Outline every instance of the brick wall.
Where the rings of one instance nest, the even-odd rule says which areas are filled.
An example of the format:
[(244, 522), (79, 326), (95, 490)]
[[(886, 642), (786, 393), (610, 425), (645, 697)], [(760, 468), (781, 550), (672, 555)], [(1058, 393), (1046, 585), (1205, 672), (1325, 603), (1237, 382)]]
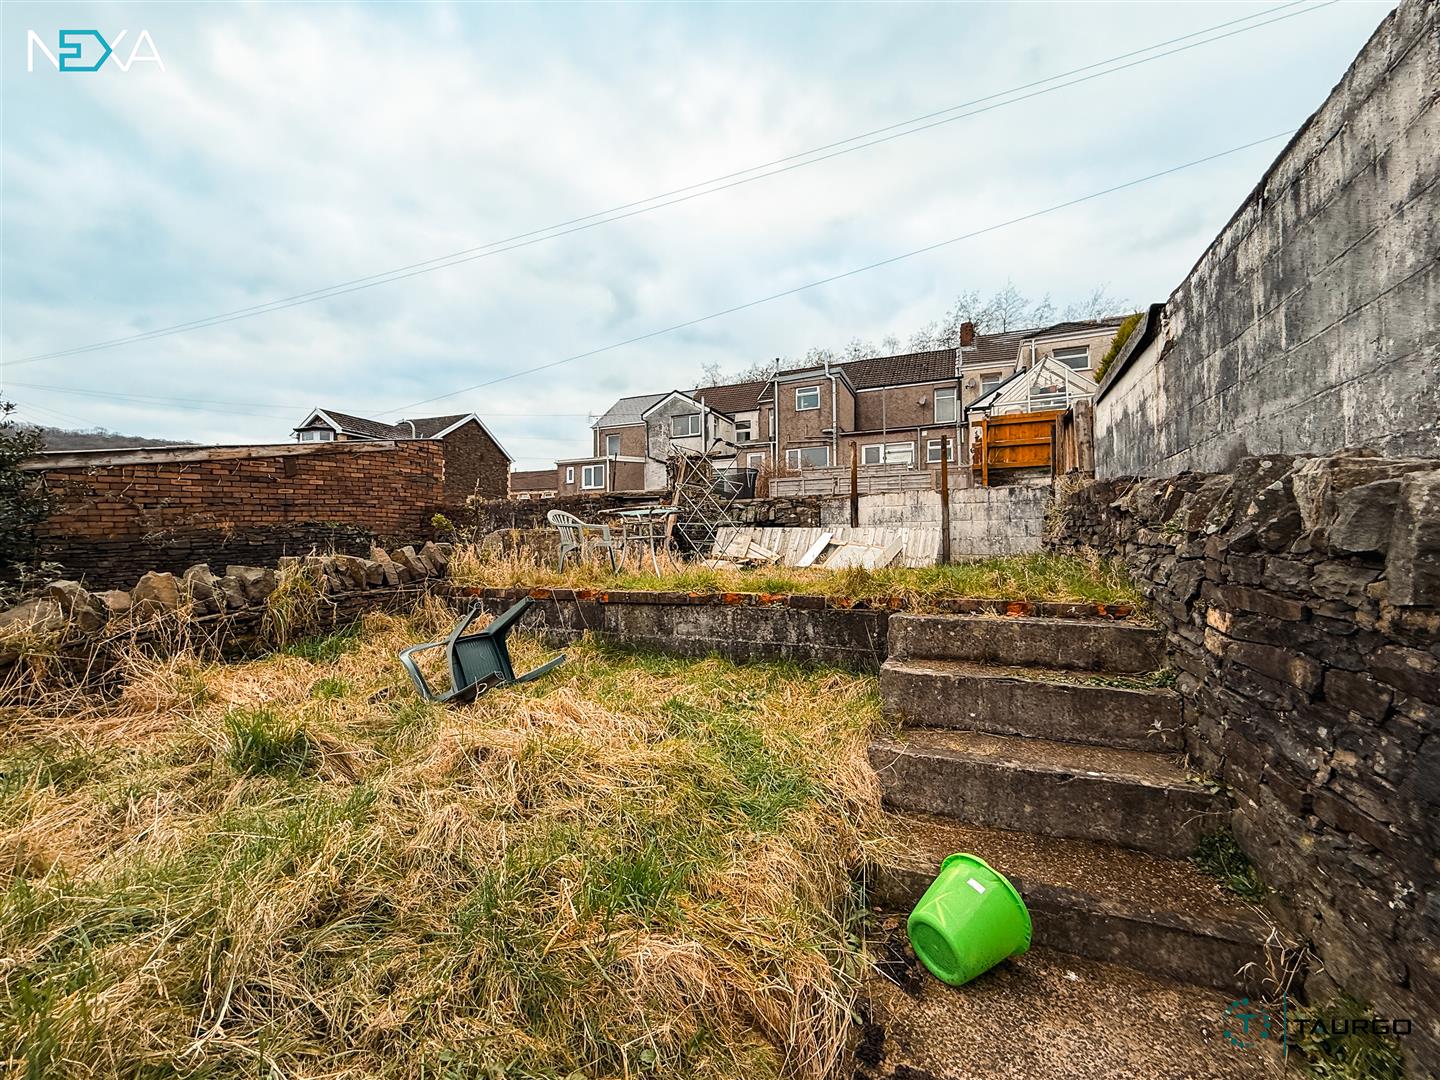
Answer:
[(45, 484), (62, 495), (63, 508), (40, 528), (47, 556), (93, 587), (126, 586), (147, 569), (179, 572), (199, 561), (271, 564), (280, 556), (311, 550), (363, 551), (373, 538), (412, 540), (429, 534), (429, 517), (444, 504), (444, 450), (438, 442), (371, 442), (90, 452), (49, 455), (26, 467), (43, 473)]
[(1170, 480), (1106, 480), (1086, 486), (1062, 502), (1060, 547), (1088, 546), (1124, 558), (1166, 630), (1171, 663), (1179, 670), (1190, 754), (1233, 793), (1235, 833), (1271, 888), (1270, 902), (1280, 920), (1312, 942), (1329, 978), (1385, 1015), (1413, 1018), (1414, 1035), (1404, 1041), (1419, 1076), (1440, 1066), (1440, 907), (1435, 890), (1436, 852), (1440, 850), (1440, 461), (1386, 459), (1351, 451), (1336, 456), (1246, 458), (1229, 474), (1185, 474)]
[(468, 422), (440, 441), (444, 450), (444, 484), (446, 501), (457, 505), (473, 494), (489, 498), (504, 498), (508, 493), (508, 478), (510, 462), (494, 439), (476, 423)]

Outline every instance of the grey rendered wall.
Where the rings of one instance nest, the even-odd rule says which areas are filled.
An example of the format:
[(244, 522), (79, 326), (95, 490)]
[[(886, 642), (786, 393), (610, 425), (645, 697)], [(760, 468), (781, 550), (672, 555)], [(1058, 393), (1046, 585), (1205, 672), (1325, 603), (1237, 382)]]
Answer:
[(1224, 470), (1245, 453), (1321, 453), (1360, 444), (1394, 456), (1440, 456), (1440, 106), (1440, 0), (1406, 0), (1383, 22), (1323, 105), (1285, 150), (1168, 302), (1157, 360), (1127, 369), (1096, 401), (1097, 472), (1101, 475), (1170, 475), (1189, 469)]
[[(1031, 553), (1042, 549), (1046, 513), (1051, 502), (1051, 487), (1045, 484), (952, 490), (951, 495), (951, 554), (954, 559)], [(907, 491), (886, 494), (864, 495), (859, 498), (859, 527), (896, 527), (939, 526), (941, 522), (941, 503), (938, 491)], [(849, 499), (827, 499), (821, 502), (821, 526), (850, 524)]]

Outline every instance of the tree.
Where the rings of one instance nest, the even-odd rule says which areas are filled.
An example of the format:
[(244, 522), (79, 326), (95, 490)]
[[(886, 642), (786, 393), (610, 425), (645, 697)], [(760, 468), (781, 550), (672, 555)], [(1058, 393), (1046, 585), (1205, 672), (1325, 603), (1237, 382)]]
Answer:
[(34, 474), (22, 471), (19, 465), (45, 448), (43, 438), (36, 429), (17, 424), (9, 418), (16, 406), (0, 399), (0, 578), (11, 579), (33, 564), (38, 551), (35, 528), (50, 516), (59, 504), (57, 498), (37, 480)]
[(700, 388), (719, 386), (724, 380), (718, 362), (711, 361), (702, 364), (701, 378), (698, 384)]
[(1126, 300), (1109, 295), (1105, 285), (1095, 287), (1086, 297), (1069, 305), (1065, 308), (1063, 317), (1067, 320), (1097, 320), (1115, 315), (1126, 310), (1130, 305)]

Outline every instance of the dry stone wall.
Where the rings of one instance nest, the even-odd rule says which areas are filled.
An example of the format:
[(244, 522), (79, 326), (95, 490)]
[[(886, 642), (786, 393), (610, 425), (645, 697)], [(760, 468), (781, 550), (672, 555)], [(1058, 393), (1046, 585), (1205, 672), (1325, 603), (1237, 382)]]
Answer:
[(1184, 699), (1189, 750), (1198, 765), (1224, 783), (1235, 797), (1234, 832), (1271, 887), (1270, 901), (1283, 921), (1310, 941), (1329, 979), (1388, 1015), (1413, 1018), (1412, 1060), (1440, 1067), (1440, 806), (1440, 461), (1387, 458), (1345, 451), (1328, 457), (1246, 457), (1228, 474), (1189, 473), (1167, 479), (1099, 481), (1069, 494), (1059, 509), (1060, 548), (1088, 547), (1123, 557), (1162, 621)]

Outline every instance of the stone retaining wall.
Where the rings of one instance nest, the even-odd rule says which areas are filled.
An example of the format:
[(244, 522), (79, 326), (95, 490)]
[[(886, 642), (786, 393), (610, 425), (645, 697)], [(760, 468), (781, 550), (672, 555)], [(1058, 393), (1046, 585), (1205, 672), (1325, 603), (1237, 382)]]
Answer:
[[(777, 595), (742, 593), (686, 593), (631, 590), (480, 588), (451, 587), (457, 608), (476, 601), (494, 615), (527, 595), (538, 602), (523, 625), (560, 645), (586, 632), (633, 647), (688, 657), (716, 654), (735, 661), (780, 660), (834, 664), (868, 672), (878, 671), (888, 654), (889, 616), (911, 607), (902, 597), (859, 601), (811, 595)], [(1126, 605), (1047, 603), (975, 599), (927, 600), (926, 608), (954, 614), (1037, 615), (1054, 618), (1126, 618), (1131, 612)]]
[(1415, 1035), (1405, 1042), (1413, 1060), (1440, 1066), (1440, 910), (1436, 855), (1440, 848), (1440, 461), (1384, 458), (1350, 452), (1324, 457), (1244, 458), (1230, 474), (1186, 474), (1170, 479), (1100, 481), (1070, 494), (1060, 509), (1061, 547), (1090, 547), (1123, 557), (1162, 620), (1185, 703), (1189, 749), (1199, 765), (1233, 792), (1235, 834), (1272, 889), (1270, 900), (1281, 920), (1312, 942), (1330, 978), (1386, 1015), (1413, 1018)]

